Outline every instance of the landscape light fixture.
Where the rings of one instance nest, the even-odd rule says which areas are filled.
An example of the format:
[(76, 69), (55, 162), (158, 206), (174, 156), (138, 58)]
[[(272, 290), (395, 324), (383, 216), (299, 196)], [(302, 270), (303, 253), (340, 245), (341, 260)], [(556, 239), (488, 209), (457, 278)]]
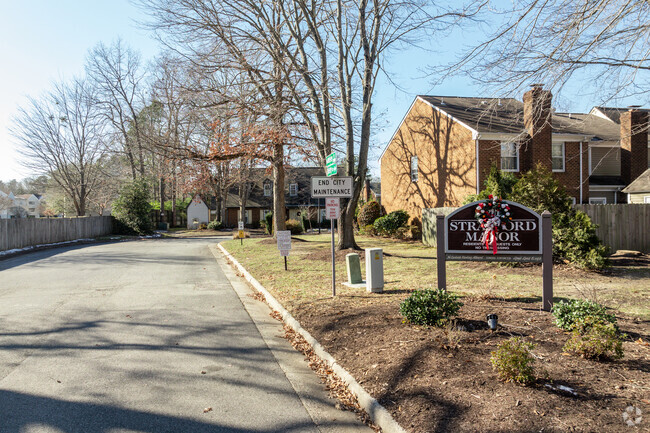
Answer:
[(495, 314), (489, 314), (488, 313), (487, 318), (488, 325), (491, 331), (495, 331), (497, 329), (498, 321), (498, 316)]

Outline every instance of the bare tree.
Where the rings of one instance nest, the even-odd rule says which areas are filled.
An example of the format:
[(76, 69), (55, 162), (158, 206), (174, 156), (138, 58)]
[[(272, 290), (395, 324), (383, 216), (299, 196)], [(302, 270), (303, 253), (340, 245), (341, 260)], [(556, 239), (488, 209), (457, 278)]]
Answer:
[(35, 172), (47, 174), (61, 187), (74, 204), (77, 215), (82, 216), (86, 214), (87, 199), (91, 195), (101, 176), (99, 164), (106, 153), (106, 145), (104, 141), (105, 124), (97, 109), (93, 88), (84, 79), (76, 79), (69, 83), (57, 83), (53, 90), (40, 99), (30, 98), (28, 107), (20, 108), (10, 131), (19, 142), (24, 156), (23, 165)]
[(145, 175), (145, 145), (138, 115), (145, 106), (144, 85), (145, 74), (141, 67), (139, 54), (124, 45), (119, 39), (110, 46), (100, 43), (90, 51), (86, 64), (86, 71), (98, 90), (95, 94), (95, 100), (101, 108), (103, 113), (113, 126), (117, 140), (123, 147), (122, 151), (127, 157), (130, 165), (133, 178)]
[(464, 54), (448, 74), (455, 74), (462, 69), (472, 78), (498, 92), (517, 93), (532, 83), (543, 83), (557, 94), (569, 82), (579, 82), (581, 92), (594, 91), (604, 100), (630, 96), (647, 97), (650, 92), (650, 8), (645, 0), (604, 0), (600, 1), (582, 0), (525, 0), (512, 3), (509, 9), (494, 11), (487, 19), (501, 24), (487, 34), (486, 39)]

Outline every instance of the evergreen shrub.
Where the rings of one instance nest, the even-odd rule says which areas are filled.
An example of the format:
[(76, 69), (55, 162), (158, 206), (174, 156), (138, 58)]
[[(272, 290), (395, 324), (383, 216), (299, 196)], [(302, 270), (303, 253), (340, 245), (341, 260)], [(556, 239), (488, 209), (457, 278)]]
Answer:
[(286, 229), (291, 231), (292, 236), (293, 235), (297, 235), (303, 233), (303, 228), (302, 224), (298, 221), (293, 219), (290, 219), (286, 221)]
[(605, 307), (595, 302), (582, 299), (579, 300), (561, 301), (554, 305), (552, 313), (555, 317), (554, 322), (560, 328), (567, 331), (573, 331), (577, 325), (584, 321), (587, 317), (616, 325), (616, 319), (615, 315), (608, 313)]
[(417, 325), (438, 326), (442, 326), (451, 318), (457, 315), (459, 310), (463, 304), (458, 299), (456, 295), (441, 289), (426, 289), (422, 290), (416, 290), (406, 299), (400, 305), (400, 312), (407, 322)]
[(526, 342), (519, 337), (513, 337), (499, 344), (496, 351), (491, 352), (491, 356), (490, 361), (500, 380), (507, 382), (514, 382), (523, 385), (527, 385), (532, 384), (536, 380), (533, 366), (534, 358), (530, 352), (535, 347), (531, 342)]
[(153, 223), (151, 219), (151, 215), (152, 207), (149, 200), (149, 188), (146, 182), (140, 178), (122, 186), (118, 198), (112, 204), (112, 214), (117, 221), (118, 228), (122, 229), (129, 234), (145, 235), (153, 232)]

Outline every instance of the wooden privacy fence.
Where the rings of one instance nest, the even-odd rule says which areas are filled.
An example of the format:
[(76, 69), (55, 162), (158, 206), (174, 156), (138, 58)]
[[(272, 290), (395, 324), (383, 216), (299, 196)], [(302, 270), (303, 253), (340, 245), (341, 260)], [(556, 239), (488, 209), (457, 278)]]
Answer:
[(94, 217), (64, 218), (34, 218), (0, 219), (0, 251), (23, 248), (33, 246), (95, 237), (110, 234), (112, 230), (112, 216), (96, 216)]
[(591, 218), (592, 222), (598, 225), (597, 234), (604, 244), (610, 247), (613, 252), (617, 250), (635, 250), (650, 253), (650, 204), (627, 204), (583, 205), (575, 205), (575, 208), (584, 212)]
[[(574, 205), (575, 208), (586, 213), (597, 226), (597, 234), (603, 243), (611, 248), (612, 252), (619, 250), (632, 250), (650, 253), (650, 204), (611, 204), (599, 205)], [(422, 210), (422, 233), (423, 243), (430, 246), (436, 247), (436, 214), (448, 215), (457, 208), (429, 208)]]

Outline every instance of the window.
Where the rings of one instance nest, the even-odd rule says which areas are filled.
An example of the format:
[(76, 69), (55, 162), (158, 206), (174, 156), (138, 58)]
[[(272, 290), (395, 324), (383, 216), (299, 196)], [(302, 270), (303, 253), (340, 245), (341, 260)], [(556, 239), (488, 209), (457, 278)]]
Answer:
[(298, 184), (290, 184), (290, 196), (297, 196), (298, 188)]
[(519, 171), (519, 150), (517, 144), (512, 142), (507, 142), (505, 143), (501, 143), (501, 170), (504, 171), (515, 172)]
[(264, 183), (263, 187), (264, 191), (264, 196), (268, 197), (271, 196), (272, 192), (272, 187), (271, 183), (267, 182), (268, 183)]
[(644, 199), (644, 203), (650, 204), (650, 196), (644, 196), (643, 199)]
[[(252, 221), (252, 211), (251, 209), (247, 209), (245, 212), (243, 221), (244, 221), (245, 224), (250, 224)], [(239, 210), (238, 213), (238, 217), (239, 221), (242, 221), (241, 212), (241, 210)]]
[(410, 170), (411, 178), (412, 182), (417, 182), (418, 180), (418, 157), (416, 156), (412, 156), (410, 162)]
[(565, 172), (565, 142), (554, 142), (551, 147), (552, 167), (552, 172)]
[(606, 197), (590, 197), (589, 200), (589, 204), (606, 204)]

